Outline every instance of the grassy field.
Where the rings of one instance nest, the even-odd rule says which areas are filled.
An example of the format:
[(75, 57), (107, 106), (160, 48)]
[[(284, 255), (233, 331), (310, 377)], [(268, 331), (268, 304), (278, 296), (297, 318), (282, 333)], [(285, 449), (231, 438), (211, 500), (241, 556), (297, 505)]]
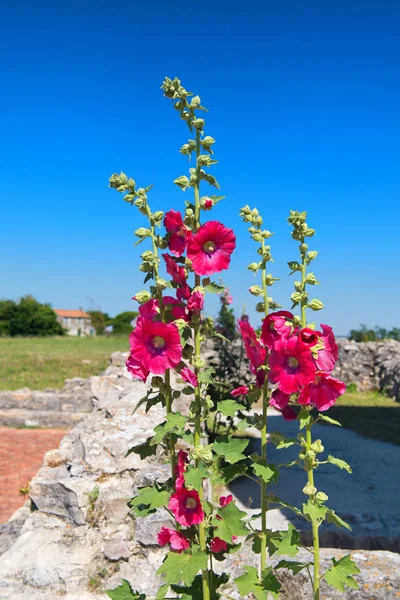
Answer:
[(371, 393), (347, 392), (338, 401), (335, 406), (330, 409), (327, 414), (341, 423), (343, 427), (351, 429), (365, 436), (400, 445), (400, 403), (378, 393)]
[(65, 378), (80, 377), (87, 377), (100, 374), (108, 365), (110, 356), (113, 351), (125, 351), (129, 350), (128, 335), (118, 337), (69, 337), (37, 338), (0, 338), (0, 390), (13, 390), (27, 387), (37, 390), (43, 390), (47, 388), (62, 388)]

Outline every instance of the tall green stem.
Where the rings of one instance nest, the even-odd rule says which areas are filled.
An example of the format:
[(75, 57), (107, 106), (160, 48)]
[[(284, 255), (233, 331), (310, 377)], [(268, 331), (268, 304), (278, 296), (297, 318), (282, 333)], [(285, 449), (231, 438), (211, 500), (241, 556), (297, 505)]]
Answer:
[[(172, 412), (172, 400), (170, 376), (170, 369), (166, 369), (164, 382), (165, 386), (165, 398), (167, 415)], [(154, 272), (156, 283), (157, 285), (159, 257), (158, 248), (156, 244), (156, 237), (155, 226), (152, 224), (151, 229), (152, 246), (154, 258)], [(168, 442), (169, 448), (170, 461), (172, 478), (175, 480), (176, 461), (175, 452), (175, 445), (173, 439), (170, 437)], [(165, 323), (164, 306), (162, 292), (162, 290), (157, 286), (158, 291), (158, 297), (161, 319)]]
[[(314, 559), (313, 572), (313, 600), (320, 600), (320, 563), (319, 540), (319, 526), (316, 519), (312, 517), (312, 527), (313, 549)], [(306, 256), (304, 252), (302, 255), (302, 269), (301, 273), (302, 277), (301, 286), (301, 291), (304, 292), (306, 287)], [(311, 430), (312, 426), (312, 421), (306, 425), (306, 448), (307, 452), (311, 450), (312, 440), (312, 434)], [(302, 298), (301, 305), (301, 319), (302, 327), (306, 327), (306, 304)], [(314, 481), (313, 467), (312, 466), (307, 470), (308, 482), (310, 489), (315, 488)], [(315, 494), (311, 494), (310, 498), (312, 502), (315, 502)], [(304, 244), (304, 239), (302, 239), (302, 244)]]
[[(267, 511), (268, 509), (266, 484), (261, 479), (261, 544), (260, 567), (260, 576), (266, 567), (267, 557)], [(266, 371), (266, 376), (263, 388), (262, 406), (263, 416), (261, 434), (261, 457), (263, 461), (267, 462), (267, 411), (269, 402), (268, 391), (268, 374)], [(268, 294), (266, 278), (266, 263), (263, 259), (262, 274), (262, 285), (264, 300), (264, 310), (265, 318), (268, 314)], [(262, 238), (262, 250), (264, 255), (265, 247), (265, 242)], [(266, 367), (268, 364), (268, 351), (267, 353), (265, 363)]]
[[(198, 158), (201, 153), (200, 136), (200, 132), (196, 129), (196, 181), (194, 187), (195, 211), (195, 219), (196, 225), (200, 225), (200, 166), (198, 163)], [(194, 444), (195, 448), (199, 446), (201, 442), (201, 437), (203, 425), (202, 421), (201, 398), (200, 386), (198, 384), (195, 389), (196, 412), (195, 419)], [(201, 323), (196, 323), (194, 328), (195, 338), (195, 345), (194, 350), (196, 362), (195, 370), (196, 378), (199, 373), (198, 363), (201, 357), (201, 343), (199, 327)], [(210, 571), (207, 569), (202, 571), (202, 580), (203, 600), (210, 600)], [(205, 552), (207, 552), (205, 524), (203, 520), (199, 525), (199, 540), (201, 549)], [(195, 274), (195, 287), (200, 286), (201, 282), (199, 275)], [(201, 486), (200, 493), (200, 499), (203, 500), (203, 491)]]

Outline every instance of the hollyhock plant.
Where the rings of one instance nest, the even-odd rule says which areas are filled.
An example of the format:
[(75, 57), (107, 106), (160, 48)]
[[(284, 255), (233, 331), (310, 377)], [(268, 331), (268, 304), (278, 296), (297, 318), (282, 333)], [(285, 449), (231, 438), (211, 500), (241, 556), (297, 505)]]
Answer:
[(246, 396), (249, 392), (250, 390), (248, 386), (240, 386), (240, 387), (233, 389), (230, 393), (233, 397)]
[(176, 466), (175, 471), (176, 478), (175, 483), (176, 490), (181, 489), (184, 485), (184, 474), (188, 461), (188, 455), (185, 451), (181, 450), (178, 453), (177, 462)]
[(190, 543), (189, 542), (182, 533), (175, 530), (169, 528), (163, 527), (158, 534), (157, 537), (158, 544), (161, 546), (170, 545), (171, 550), (175, 551), (180, 553), (190, 547)]
[(181, 213), (179, 211), (171, 210), (165, 214), (164, 222), (165, 230), (169, 233), (168, 240), (168, 247), (171, 253), (176, 257), (180, 257), (185, 251), (187, 243), (193, 233), (184, 225)]
[(313, 382), (304, 386), (301, 391), (298, 398), (298, 403), (302, 405), (312, 405), (322, 412), (327, 410), (334, 405), (338, 397), (344, 394), (346, 387), (344, 383), (323, 372), (318, 372)]
[(182, 487), (175, 492), (171, 497), (169, 501), (168, 507), (171, 511), (179, 524), (188, 527), (200, 524), (204, 518), (204, 514), (200, 500), (199, 493), (195, 490), (189, 490)]
[(210, 548), (213, 553), (216, 554), (226, 551), (228, 548), (228, 546), (227, 542), (218, 537), (214, 537), (210, 542)]
[(275, 346), (271, 353), (270, 362), (269, 380), (274, 383), (278, 383), (280, 390), (286, 394), (291, 394), (299, 391), (301, 387), (314, 380), (316, 371), (315, 365), (309, 348), (299, 344), (297, 336), (292, 336), (288, 339), (282, 338), (276, 342)]
[(277, 311), (266, 316), (263, 321), (260, 339), (264, 345), (271, 350), (274, 346), (276, 342), (282, 338), (288, 338), (291, 334), (293, 330), (292, 320), (293, 322), (293, 314), (287, 311)]
[(318, 358), (316, 359), (316, 363), (318, 370), (331, 372), (334, 367), (338, 357), (338, 347), (331, 327), (327, 325), (321, 324), (322, 333), (319, 333), (321, 341), (324, 347), (318, 351)]
[(221, 223), (217, 221), (209, 221), (200, 227), (196, 234), (188, 240), (187, 255), (191, 261), (194, 272), (198, 275), (210, 275), (228, 268), (231, 255), (236, 246), (236, 237), (233, 231), (227, 228)]
[(291, 420), (296, 419), (297, 413), (288, 405), (290, 400), (290, 394), (286, 394), (280, 390), (277, 389), (272, 392), (270, 402), (270, 406), (280, 411), (285, 420)]
[(182, 349), (179, 332), (177, 328), (174, 324), (168, 324), (161, 322), (153, 322), (143, 318), (139, 318), (135, 329), (130, 335), (131, 357), (142, 364), (144, 368), (154, 374), (163, 374), (167, 369), (176, 367), (182, 359)]

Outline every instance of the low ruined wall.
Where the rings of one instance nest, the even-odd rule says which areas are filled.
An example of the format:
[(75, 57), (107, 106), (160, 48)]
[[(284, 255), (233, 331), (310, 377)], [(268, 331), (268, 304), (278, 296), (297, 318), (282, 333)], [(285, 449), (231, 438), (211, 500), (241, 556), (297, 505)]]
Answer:
[(345, 340), (338, 340), (339, 356), (334, 374), (348, 385), (354, 383), (359, 391), (368, 391), (377, 390), (400, 402), (400, 342), (393, 340), (388, 340), (376, 342), (357, 342)]

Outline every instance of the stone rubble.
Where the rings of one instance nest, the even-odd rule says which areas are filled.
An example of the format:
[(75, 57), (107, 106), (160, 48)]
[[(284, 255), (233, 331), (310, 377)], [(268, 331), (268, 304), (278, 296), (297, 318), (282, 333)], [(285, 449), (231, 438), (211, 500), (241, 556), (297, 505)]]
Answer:
[[(132, 381), (124, 368), (125, 355), (114, 352), (111, 365), (103, 376), (90, 378), (93, 411), (64, 437), (59, 448), (46, 453), (43, 466), (32, 481), (30, 487), (30, 501), (0, 529), (0, 545), (3, 549), (0, 565), (0, 600), (54, 600), (59, 597), (69, 600), (106, 600), (104, 590), (113, 589), (126, 577), (134, 588), (154, 597), (160, 583), (156, 573), (166, 551), (156, 545), (156, 536), (162, 526), (171, 526), (169, 514), (161, 509), (148, 518), (133, 518), (126, 503), (142, 487), (169, 477), (169, 465), (159, 455), (142, 460), (135, 453), (125, 457), (127, 449), (144, 441), (164, 418), (164, 411), (158, 404), (146, 414), (142, 406), (133, 414), (133, 409), (144, 392), (144, 384)], [(354, 600), (398, 600), (400, 593), (400, 556), (389, 552), (357, 551), (351, 552), (362, 572), (358, 578), (361, 590), (348, 590), (344, 596), (331, 588), (323, 587), (322, 598), (333, 600), (346, 598)], [(284, 588), (281, 599), (304, 600), (310, 597), (310, 584), (302, 573), (293, 579), (283, 572), (281, 577)], [(257, 559), (245, 544), (238, 553), (230, 556), (229, 561), (218, 566), (236, 576), (241, 573), (244, 564), (253, 564)], [(345, 555), (345, 550), (322, 549), (323, 564), (327, 565), (328, 557)], [(236, 589), (228, 587), (227, 591), (233, 598), (240, 598)]]

